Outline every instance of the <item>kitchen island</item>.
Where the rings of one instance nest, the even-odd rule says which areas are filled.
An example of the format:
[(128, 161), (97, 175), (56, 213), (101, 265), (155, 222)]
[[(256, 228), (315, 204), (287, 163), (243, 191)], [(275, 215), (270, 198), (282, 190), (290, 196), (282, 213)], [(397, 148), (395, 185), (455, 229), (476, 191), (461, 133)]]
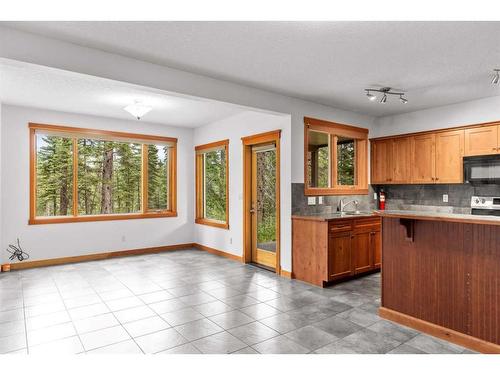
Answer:
[(494, 217), (413, 211), (377, 211), (382, 220), (382, 301), (379, 313), (382, 317), (484, 353), (500, 353), (500, 218)]

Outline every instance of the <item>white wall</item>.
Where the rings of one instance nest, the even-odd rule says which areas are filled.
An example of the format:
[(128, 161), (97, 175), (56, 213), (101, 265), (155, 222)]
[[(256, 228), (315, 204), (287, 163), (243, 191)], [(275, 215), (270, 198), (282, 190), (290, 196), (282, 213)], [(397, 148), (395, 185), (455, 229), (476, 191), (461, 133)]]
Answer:
[(281, 129), (280, 152), (280, 181), (281, 193), (280, 197), (281, 207), (281, 265), (284, 270), (291, 271), (291, 153), (291, 135), (290, 116), (284, 115), (275, 115), (251, 111), (247, 111), (196, 129), (194, 135), (194, 144), (199, 145), (229, 138), (229, 230), (197, 224), (195, 226), (195, 234), (196, 242), (206, 246), (212, 247), (239, 256), (243, 256), (243, 161), (241, 137)]
[(374, 130), (371, 136), (383, 136), (399, 134), (444, 128), (481, 123), (500, 120), (500, 96), (481, 99), (428, 109), (399, 115), (383, 117), (376, 119)]
[[(135, 121), (128, 121), (15, 106), (3, 105), (1, 113), (1, 127), (2, 133), (0, 150), (1, 168), (1, 234), (2, 264), (8, 260), (4, 250), (9, 243), (13, 243), (18, 236), (24, 249), (30, 254), (30, 260), (53, 258), (119, 250), (142, 248), (185, 243), (191, 243), (194, 237), (193, 230), (194, 213), (193, 200), (194, 189), (193, 166), (194, 162), (193, 145), (193, 129), (171, 127)], [(29, 211), (29, 143), (28, 122), (34, 122), (148, 134), (174, 137), (178, 137), (178, 217), (94, 222), (38, 225), (28, 225)], [(122, 236), (127, 240), (122, 243)]]
[(303, 183), (303, 116), (319, 118), (373, 129), (374, 117), (364, 115), (302, 100), (258, 89), (158, 65), (107, 52), (15, 30), (0, 26), (0, 58), (7, 58), (116, 80), (201, 97), (288, 114), (291, 114), (292, 126), (292, 182)]

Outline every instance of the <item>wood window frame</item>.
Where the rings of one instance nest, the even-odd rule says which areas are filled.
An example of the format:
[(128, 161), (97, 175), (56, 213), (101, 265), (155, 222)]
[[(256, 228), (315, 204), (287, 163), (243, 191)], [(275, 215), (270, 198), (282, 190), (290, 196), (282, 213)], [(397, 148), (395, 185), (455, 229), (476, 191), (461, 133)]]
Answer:
[[(368, 194), (368, 129), (355, 126), (337, 123), (308, 117), (304, 117), (304, 192), (306, 196), (333, 195), (353, 195)], [(328, 188), (318, 188), (309, 186), (308, 159), (309, 130), (327, 133), (330, 138), (330, 153), (329, 157), (330, 171), (330, 180)], [(342, 185), (338, 185), (337, 180), (337, 149), (336, 145), (338, 136), (350, 137), (355, 139), (355, 184), (350, 186)]]
[[(196, 196), (195, 202), (196, 206), (196, 210), (195, 223), (224, 229), (229, 229), (229, 139), (218, 141), (202, 145), (195, 146), (195, 174)], [(204, 154), (210, 150), (224, 149), (225, 153), (225, 162), (226, 174), (225, 189), (226, 193), (225, 212), (225, 221), (221, 221), (210, 219), (205, 217), (204, 206)]]
[[(57, 125), (34, 123), (29, 123), (30, 151), (30, 200), (29, 225), (65, 223), (120, 220), (171, 217), (177, 217), (177, 138), (176, 138), (112, 131)], [(73, 158), (73, 178), (72, 215), (52, 217), (43, 217), (36, 216), (36, 194), (37, 174), (36, 167), (37, 163), (36, 133), (46, 131), (51, 133), (64, 135), (75, 134), (91, 137), (104, 137), (119, 140), (132, 140), (142, 145), (141, 181), (141, 213), (115, 214), (78, 215), (78, 137), (72, 136)], [(169, 209), (162, 211), (149, 211), (147, 207), (147, 168), (148, 164), (147, 145), (155, 141), (172, 144), (169, 151)]]

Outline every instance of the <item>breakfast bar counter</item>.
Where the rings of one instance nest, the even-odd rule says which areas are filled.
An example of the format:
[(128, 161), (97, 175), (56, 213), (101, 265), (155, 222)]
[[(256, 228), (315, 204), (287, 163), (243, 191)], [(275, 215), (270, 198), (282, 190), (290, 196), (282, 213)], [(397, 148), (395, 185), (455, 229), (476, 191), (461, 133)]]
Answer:
[(500, 353), (500, 219), (494, 217), (407, 211), (377, 211), (382, 220), (382, 301), (379, 313), (383, 317), (478, 351), (488, 353)]

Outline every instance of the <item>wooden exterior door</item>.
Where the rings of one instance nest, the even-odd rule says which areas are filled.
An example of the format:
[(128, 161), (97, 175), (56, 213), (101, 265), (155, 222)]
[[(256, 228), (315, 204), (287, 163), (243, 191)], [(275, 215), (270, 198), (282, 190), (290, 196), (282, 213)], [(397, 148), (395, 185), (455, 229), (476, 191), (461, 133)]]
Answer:
[(380, 140), (372, 142), (371, 147), (371, 157), (372, 161), (371, 176), (371, 184), (386, 184), (392, 181), (393, 142), (392, 138), (387, 140)]
[(329, 236), (328, 261), (329, 280), (331, 280), (352, 274), (352, 249), (351, 232), (341, 232)]
[(368, 271), (372, 268), (371, 234), (371, 231), (366, 231), (355, 233), (352, 239), (352, 249), (353, 257), (354, 273), (356, 274)]
[(464, 130), (457, 130), (455, 131), (451, 131), (436, 133), (436, 147), (435, 178), (437, 183), (463, 183), (463, 165), (464, 143)]
[(498, 125), (493, 125), (491, 126), (487, 126), (468, 129), (465, 129), (465, 146), (464, 155), (468, 156), (495, 154), (499, 152), (499, 139), (500, 135), (498, 131)]
[(277, 218), (277, 196), (279, 193), (276, 182), (277, 178), (277, 168), (276, 147), (274, 143), (271, 144), (260, 145), (252, 147), (252, 159), (251, 178), (252, 182), (251, 197), (251, 224), (252, 250), (251, 259), (254, 263), (271, 268), (276, 268), (276, 257), (278, 229)]
[(404, 137), (400, 138), (395, 138), (393, 141), (393, 153), (392, 157), (393, 167), (393, 172), (392, 183), (407, 183), (411, 178), (411, 146), (410, 137)]
[(425, 135), (413, 136), (411, 139), (411, 144), (412, 176), (411, 181), (414, 183), (435, 183), (435, 134), (423, 134)]

